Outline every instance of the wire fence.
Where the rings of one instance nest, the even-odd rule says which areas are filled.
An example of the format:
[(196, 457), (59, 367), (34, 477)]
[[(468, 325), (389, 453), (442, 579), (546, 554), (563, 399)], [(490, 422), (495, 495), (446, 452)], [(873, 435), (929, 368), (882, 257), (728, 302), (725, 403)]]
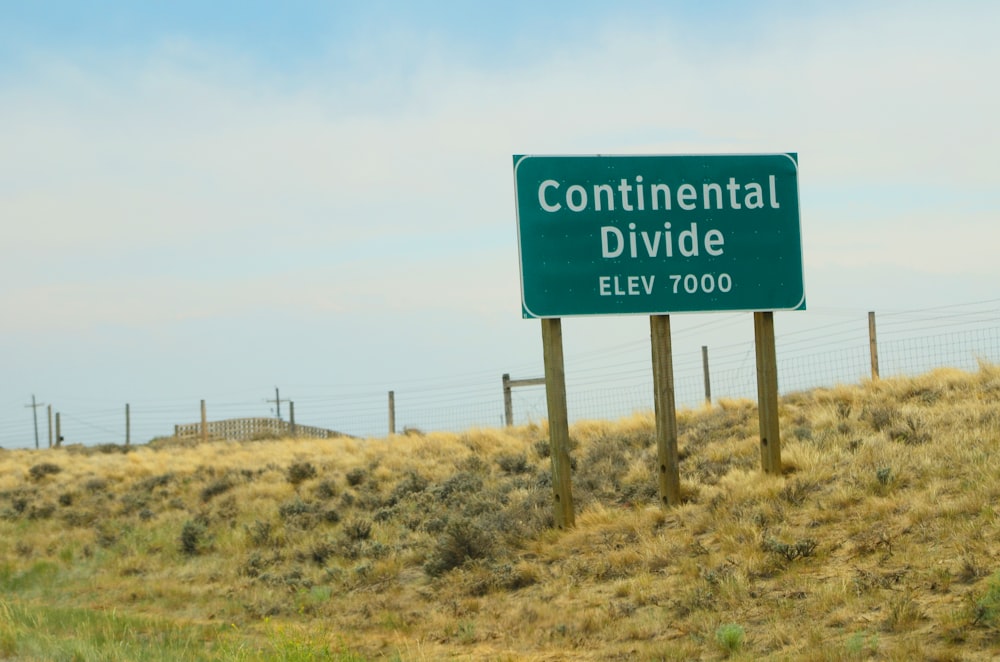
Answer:
[[(882, 378), (918, 374), (943, 366), (976, 371), (979, 362), (1000, 363), (1000, 303), (999, 299), (917, 310), (879, 313), (877, 327), (879, 372)], [(841, 383), (857, 383), (872, 376), (867, 311), (820, 311), (828, 322), (776, 333), (779, 390), (782, 394)], [(569, 421), (617, 418), (653, 408), (653, 388), (649, 341), (648, 335), (596, 350), (565, 356)], [(396, 430), (459, 431), (477, 427), (499, 427), (505, 424), (505, 406), (500, 373), (474, 373), (410, 381), (394, 388)], [(173, 435), (174, 426), (199, 421), (199, 402), (178, 399), (129, 403), (130, 429), (126, 433), (125, 406), (81, 406), (60, 410), (60, 427), (68, 443), (123, 444), (128, 434), (132, 443), (144, 443), (156, 437)], [(367, 387), (296, 387), (295, 408), (297, 422), (361, 437), (384, 437), (389, 433), (388, 392)], [(678, 408), (699, 406), (705, 402), (705, 374), (699, 337), (745, 328), (749, 314), (722, 314), (674, 333), (674, 384)], [(756, 365), (753, 338), (707, 347), (711, 398), (756, 398)], [(511, 400), (515, 425), (547, 419), (545, 386), (537, 385), (512, 389)], [(268, 411), (261, 399), (220, 399), (207, 402), (208, 420), (260, 416)], [(36, 443), (31, 409), (20, 419), (0, 420), (0, 448), (32, 448)], [(40, 447), (48, 447), (51, 434), (47, 410), (38, 408)], [(527, 378), (542, 376), (541, 365), (516, 367)], [(695, 351), (677, 352), (682, 345)]]

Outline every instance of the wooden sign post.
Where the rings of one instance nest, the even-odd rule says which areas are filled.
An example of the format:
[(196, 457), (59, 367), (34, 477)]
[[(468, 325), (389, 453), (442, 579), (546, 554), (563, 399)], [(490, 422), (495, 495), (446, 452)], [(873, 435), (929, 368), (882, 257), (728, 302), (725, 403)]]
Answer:
[(572, 493), (567, 404), (561, 326), (561, 319), (557, 318), (541, 319), (547, 405), (549, 421), (550, 453), (552, 468), (555, 522), (557, 527), (563, 529), (575, 526), (575, 517)]
[(679, 468), (678, 463), (677, 432), (670, 324), (669, 315), (650, 315), (655, 419), (659, 469), (658, 474), (659, 493), (662, 505), (672, 506), (680, 504)]
[(772, 311), (754, 313), (760, 441), (762, 470), (767, 473), (780, 475), (782, 471), (780, 434), (779, 430), (777, 373), (773, 313)]

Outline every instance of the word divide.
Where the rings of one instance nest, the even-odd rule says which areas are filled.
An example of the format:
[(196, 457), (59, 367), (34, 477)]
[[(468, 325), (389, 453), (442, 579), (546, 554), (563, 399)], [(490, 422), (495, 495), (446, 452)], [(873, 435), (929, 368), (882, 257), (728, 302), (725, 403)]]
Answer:
[(729, 177), (726, 184), (711, 181), (701, 183), (699, 187), (689, 183), (672, 186), (666, 183), (645, 184), (643, 175), (636, 175), (630, 178), (621, 178), (617, 185), (610, 183), (593, 184), (588, 187), (577, 183), (565, 185), (554, 179), (547, 179), (538, 186), (538, 202), (541, 209), (549, 213), (557, 213), (564, 209), (576, 213), (589, 211), (600, 212), (622, 212), (643, 211), (647, 210), (647, 196), (651, 211), (746, 209), (780, 209), (775, 174), (767, 177), (768, 185), (765, 189), (760, 182), (738, 182), (735, 177)]
[(805, 308), (798, 200), (798, 158), (793, 152), (757, 155), (514, 156), (515, 195), (521, 275), (522, 314), (529, 318), (582, 315), (663, 314), (682, 312), (792, 310)]

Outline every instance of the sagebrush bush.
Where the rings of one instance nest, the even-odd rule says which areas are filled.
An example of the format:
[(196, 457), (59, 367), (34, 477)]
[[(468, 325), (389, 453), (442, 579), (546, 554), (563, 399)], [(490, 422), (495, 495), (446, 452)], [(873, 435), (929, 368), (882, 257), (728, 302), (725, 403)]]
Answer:
[(202, 502), (207, 502), (216, 496), (220, 495), (232, 489), (235, 485), (230, 478), (224, 477), (214, 481), (202, 489), (200, 495)]
[(526, 454), (520, 453), (513, 453), (511, 454), (504, 454), (497, 457), (497, 464), (505, 473), (514, 475), (529, 472), (531, 468), (528, 462)]
[(346, 479), (349, 485), (353, 487), (357, 487), (363, 483), (366, 477), (366, 472), (363, 468), (357, 467), (347, 472)]
[(428, 575), (436, 577), (461, 566), (471, 560), (490, 558), (495, 549), (497, 541), (496, 532), (485, 526), (478, 520), (466, 518), (458, 518), (449, 522), (440, 536), (424, 567)]
[(452, 475), (444, 481), (430, 490), (439, 501), (449, 505), (455, 505), (464, 502), (470, 494), (479, 493), (483, 488), (483, 479), (479, 475), (469, 472), (459, 472)]
[(245, 529), (248, 538), (252, 544), (259, 547), (268, 545), (271, 541), (272, 531), (272, 527), (271, 522), (256, 520), (251, 524), (246, 526)]
[(386, 503), (391, 506), (396, 504), (412, 495), (422, 492), (429, 486), (429, 480), (413, 470), (409, 470), (403, 478), (397, 483)]
[(31, 478), (37, 481), (47, 476), (56, 474), (61, 472), (63, 470), (60, 466), (53, 463), (41, 463), (30, 467), (29, 472)]
[(337, 491), (335, 483), (331, 480), (325, 479), (319, 482), (315, 487), (315, 494), (317, 498), (324, 499), (330, 499), (337, 495)]
[(298, 485), (305, 481), (316, 477), (317, 471), (314, 465), (309, 462), (297, 462), (290, 465), (286, 470), (286, 480), (293, 485)]
[(343, 526), (343, 531), (349, 541), (361, 541), (366, 540), (371, 536), (373, 525), (370, 520), (363, 518), (356, 518), (346, 522)]
[(203, 522), (196, 520), (188, 520), (183, 525), (179, 539), (180, 550), (187, 555), (196, 555), (201, 553), (207, 531), (207, 526)]
[(317, 523), (317, 516), (319, 509), (317, 505), (311, 502), (307, 502), (298, 497), (284, 502), (278, 506), (278, 513), (287, 526), (300, 529), (312, 529)]

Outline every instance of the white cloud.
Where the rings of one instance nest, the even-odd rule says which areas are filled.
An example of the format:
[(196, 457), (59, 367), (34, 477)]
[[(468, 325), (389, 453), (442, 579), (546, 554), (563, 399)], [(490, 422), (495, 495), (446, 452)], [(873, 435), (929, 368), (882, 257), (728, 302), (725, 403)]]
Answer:
[[(254, 62), (175, 41), (143, 61), (105, 63), (99, 70), (49, 58), (34, 73), (0, 93), (0, 217), (5, 218), (0, 276), (25, 285), (3, 299), (8, 314), (23, 321), (45, 319), (43, 301), (75, 308), (74, 318), (162, 321), (164, 315), (218, 315), (254, 303), (275, 282), (289, 303), (307, 311), (332, 290), (321, 306), (333, 310), (423, 307), (427, 291), (451, 288), (457, 294), (438, 303), (462, 309), (509, 304), (517, 311), (511, 155), (516, 152), (670, 152), (799, 150), (804, 180), (824, 182), (822, 187), (803, 186), (808, 264), (902, 263), (932, 270), (996, 272), (984, 249), (998, 238), (991, 221), (998, 135), (992, 125), (1000, 110), (994, 70), (1000, 50), (990, 31), (999, 10), (985, 4), (975, 21), (957, 11), (907, 5), (853, 8), (851, 13), (753, 23), (759, 34), (729, 44), (680, 32), (677, 23), (608, 28), (590, 43), (569, 45), (531, 66), (474, 68), (434, 50), (369, 81), (319, 65), (290, 79), (257, 77)], [(923, 230), (908, 215), (881, 219), (861, 240), (844, 239), (837, 200), (891, 183), (889, 197), (931, 187), (944, 192), (923, 214)], [(201, 261), (229, 276), (204, 283)], [(365, 74), (378, 74), (377, 53), (363, 53)], [(114, 258), (139, 252), (162, 256), (146, 263)], [(957, 219), (942, 236), (932, 219), (945, 215)], [(433, 256), (421, 257), (428, 244), (437, 246)], [(301, 263), (288, 256), (300, 249)]]

